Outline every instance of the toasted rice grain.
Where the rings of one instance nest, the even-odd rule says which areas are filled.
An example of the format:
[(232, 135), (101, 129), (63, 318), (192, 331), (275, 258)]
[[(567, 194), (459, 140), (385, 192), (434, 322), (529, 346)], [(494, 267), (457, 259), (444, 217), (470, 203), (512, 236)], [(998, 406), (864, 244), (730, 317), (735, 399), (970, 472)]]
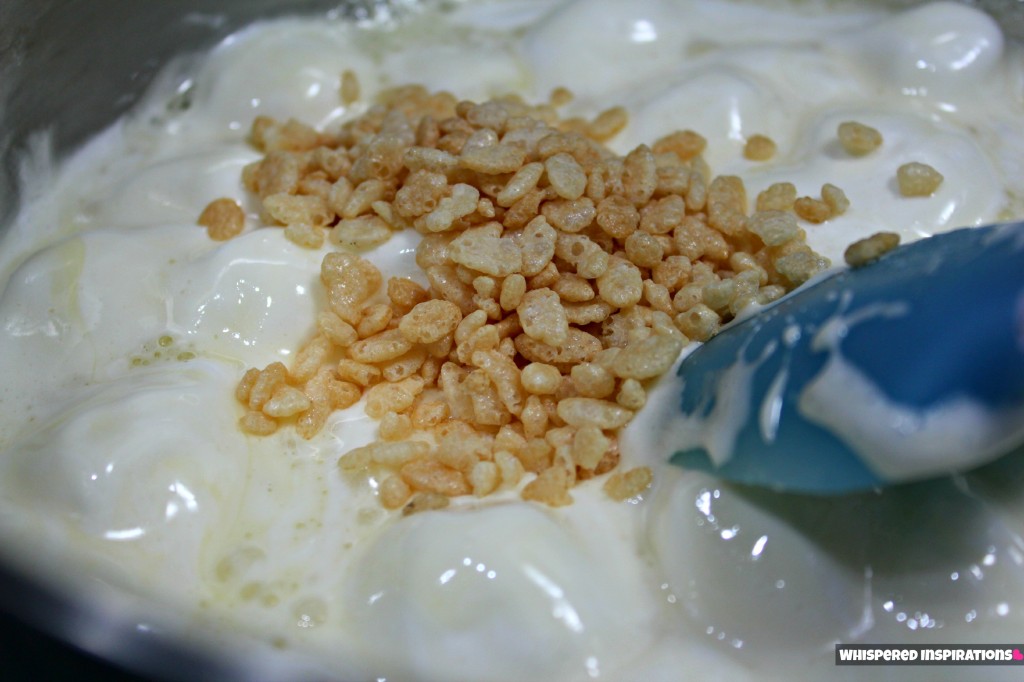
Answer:
[(879, 232), (851, 244), (844, 252), (844, 259), (847, 264), (854, 268), (860, 267), (876, 260), (886, 253), (896, 248), (899, 244), (900, 238), (899, 234), (888, 232)]
[(771, 159), (775, 154), (777, 150), (776, 144), (771, 138), (758, 134), (754, 134), (748, 139), (744, 147), (744, 157), (749, 160), (758, 161), (765, 161)]
[(862, 156), (867, 154), (881, 146), (883, 139), (881, 133), (876, 129), (858, 122), (848, 121), (840, 124), (837, 132), (840, 143), (846, 152), (854, 156)]
[(603, 488), (606, 494), (615, 501), (622, 501), (634, 497), (640, 494), (650, 486), (653, 480), (653, 475), (649, 467), (638, 467), (628, 471), (614, 474), (609, 477), (605, 483)]
[(931, 196), (941, 184), (944, 178), (939, 172), (929, 165), (917, 162), (912, 162), (900, 166), (897, 171), (897, 181), (901, 195), (908, 197), (924, 197)]
[(206, 227), (209, 237), (216, 241), (224, 241), (232, 238), (241, 233), (244, 227), (245, 215), (238, 203), (228, 198), (220, 198), (210, 202), (202, 212), (197, 221), (198, 225)]

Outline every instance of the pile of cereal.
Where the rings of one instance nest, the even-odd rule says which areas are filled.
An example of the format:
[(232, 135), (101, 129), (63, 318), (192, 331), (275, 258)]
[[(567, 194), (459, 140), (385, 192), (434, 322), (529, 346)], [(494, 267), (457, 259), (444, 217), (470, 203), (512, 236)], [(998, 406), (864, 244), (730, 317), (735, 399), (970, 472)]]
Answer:
[[(321, 248), (326, 237), (338, 247), (323, 258), (321, 276), (329, 306), (319, 314), (317, 334), (298, 352), (290, 369), (279, 363), (244, 373), (236, 397), (248, 409), (240, 424), (249, 434), (266, 435), (289, 423), (306, 439), (319, 432), (330, 414), (365, 399), (365, 414), (380, 420), (379, 439), (340, 457), (341, 470), (374, 476), (383, 506), (408, 512), (445, 506), (451, 497), (520, 487), (521, 497), (555, 506), (569, 504), (574, 483), (613, 471), (618, 463), (617, 433), (645, 403), (648, 383), (669, 369), (690, 339), (704, 341), (747, 305), (770, 303), (829, 265), (806, 245), (798, 218), (818, 223), (847, 209), (843, 191), (825, 184), (820, 198), (798, 197), (792, 183), (777, 183), (759, 195), (750, 214), (744, 184), (735, 176), (712, 176), (701, 155), (706, 140), (692, 131), (677, 132), (618, 157), (601, 144), (627, 124), (623, 108), (609, 109), (592, 120), (562, 119), (555, 108), (572, 97), (559, 89), (548, 104), (532, 106), (512, 97), (476, 104), (411, 86), (388, 91), (364, 115), (331, 134), (294, 121), (255, 120), (251, 140), (266, 156), (244, 170), (244, 184), (262, 199), (263, 219), (303, 246)], [(430, 286), (395, 277), (388, 279), (357, 252), (378, 246), (403, 228), (422, 234), (415, 258)], [(200, 220), (218, 240), (241, 232), (244, 215), (231, 199), (210, 204)], [(609, 475), (604, 488), (616, 500), (634, 496), (650, 485), (651, 471), (645, 467)], [(341, 96), (357, 98), (355, 81), (347, 74)]]

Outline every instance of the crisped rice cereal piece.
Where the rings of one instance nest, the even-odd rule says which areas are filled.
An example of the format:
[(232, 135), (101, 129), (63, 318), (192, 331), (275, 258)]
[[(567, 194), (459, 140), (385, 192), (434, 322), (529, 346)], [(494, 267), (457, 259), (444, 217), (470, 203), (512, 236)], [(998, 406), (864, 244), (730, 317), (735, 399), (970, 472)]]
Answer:
[[(554, 449), (544, 437), (535, 436), (530, 438), (522, 448), (515, 453), (525, 471), (533, 473), (539, 473), (552, 465), (554, 453)], [(545, 422), (545, 435), (547, 431)]]
[(447, 194), (449, 189), (447, 177), (442, 173), (422, 169), (411, 172), (403, 185), (395, 194), (394, 205), (399, 214), (407, 218), (415, 218), (426, 214), (436, 209), (438, 204)]
[(615, 106), (600, 112), (590, 124), (586, 128), (586, 134), (593, 139), (600, 141), (605, 141), (613, 137), (624, 128), (628, 123), (628, 113), (626, 109), (620, 106)]
[[(374, 177), (358, 182), (339, 213), (342, 218), (349, 220), (365, 213), (369, 213), (375, 203), (387, 198), (390, 194), (391, 185), (383, 180)], [(349, 175), (350, 180), (355, 171), (354, 166)]]
[(662, 375), (672, 366), (685, 344), (682, 340), (676, 337), (658, 334), (628, 345), (617, 354), (611, 366), (611, 372), (619, 378), (626, 379), (646, 380)]
[(702, 174), (694, 170), (690, 172), (690, 180), (686, 187), (686, 210), (691, 213), (695, 213), (704, 210), (708, 202), (708, 182)]
[(799, 232), (799, 226), (793, 214), (783, 210), (759, 210), (750, 217), (747, 222), (747, 229), (758, 236), (766, 245), (771, 246), (779, 245), (796, 238)]
[(624, 245), (626, 257), (633, 263), (639, 267), (652, 268), (662, 262), (664, 255), (664, 248), (654, 236), (644, 231), (637, 231), (626, 238)]
[(240, 426), (243, 431), (252, 435), (265, 436), (274, 433), (278, 428), (278, 424), (276, 420), (257, 410), (248, 410), (244, 416), (240, 419)]
[(822, 185), (821, 194), (822, 200), (829, 206), (831, 213), (831, 217), (835, 217), (844, 213), (849, 208), (850, 202), (842, 189), (829, 183)]
[(360, 251), (372, 249), (386, 242), (390, 239), (392, 232), (388, 224), (377, 215), (364, 215), (353, 218), (342, 219), (330, 231), (330, 238), (332, 242), (342, 247)]
[(535, 189), (545, 170), (544, 164), (537, 162), (533, 162), (524, 165), (518, 169), (500, 192), (496, 195), (496, 201), (498, 206), (506, 208), (510, 207)]
[(477, 310), (473, 299), (474, 293), (471, 288), (459, 280), (456, 268), (449, 266), (432, 266), (426, 269), (427, 278), (430, 283), (432, 291), (441, 298), (458, 306), (463, 315), (468, 315)]
[(535, 188), (525, 194), (506, 210), (502, 223), (505, 227), (511, 230), (522, 228), (537, 216), (541, 202), (548, 197), (548, 189)]
[(939, 172), (929, 165), (917, 162), (910, 162), (899, 167), (897, 171), (897, 181), (901, 195), (905, 197), (924, 197), (931, 196), (941, 184), (944, 178)]
[(407, 440), (396, 442), (374, 442), (367, 445), (355, 448), (346, 453), (339, 458), (338, 464), (341, 469), (349, 471), (367, 468), (373, 465), (378, 465), (390, 468), (396, 468), (413, 461), (426, 457), (430, 451), (430, 445), (423, 441)]
[(568, 424), (579, 428), (590, 425), (595, 426), (603, 430), (610, 430), (619, 428), (627, 423), (633, 416), (633, 412), (611, 402), (583, 397), (561, 399), (557, 406), (558, 416)]
[(432, 511), (442, 509), (448, 507), (450, 503), (449, 497), (438, 493), (428, 492), (418, 492), (413, 494), (409, 501), (402, 510), (402, 515), (406, 516), (427, 511)]
[(255, 384), (260, 375), (260, 370), (256, 368), (251, 368), (246, 371), (236, 387), (235, 396), (238, 401), (244, 405), (248, 404), (252, 388)]
[(754, 161), (765, 161), (771, 159), (775, 154), (777, 150), (776, 143), (770, 138), (761, 134), (756, 134), (748, 138), (745, 144), (743, 154), (746, 159)]
[(683, 198), (677, 195), (671, 195), (661, 199), (653, 200), (642, 208), (640, 212), (640, 221), (639, 228), (646, 233), (653, 235), (664, 235), (674, 230), (683, 220), (687, 212)]
[(412, 343), (408, 341), (399, 329), (390, 329), (354, 343), (347, 349), (352, 360), (363, 363), (371, 364), (389, 361), (405, 354), (412, 348)]
[(608, 478), (603, 487), (606, 494), (615, 501), (622, 501), (637, 496), (650, 487), (653, 480), (653, 475), (649, 467), (638, 467), (625, 472), (615, 473)]
[(412, 406), (416, 397), (423, 389), (423, 381), (418, 377), (412, 377), (395, 383), (382, 383), (376, 384), (367, 390), (365, 394), (366, 403), (365, 410), (367, 415), (375, 419), (380, 419), (388, 412), (403, 413)]
[(591, 362), (589, 363), (581, 363), (572, 367), (570, 373), (571, 381), (577, 394), (584, 397), (603, 399), (611, 395), (615, 389), (615, 377), (601, 365)]
[(536, 340), (525, 334), (520, 334), (514, 338), (515, 347), (524, 358), (532, 362), (540, 362), (548, 364), (573, 364), (590, 360), (602, 348), (601, 341), (592, 335), (580, 329), (569, 327), (567, 340), (559, 346), (555, 347)]
[(515, 310), (521, 304), (526, 293), (527, 285), (525, 278), (520, 273), (515, 273), (505, 278), (502, 283), (499, 298), (500, 307), (505, 311)]
[(220, 198), (210, 202), (200, 215), (197, 221), (198, 225), (205, 227), (210, 238), (216, 241), (224, 241), (236, 236), (241, 233), (244, 227), (245, 215), (238, 203), (229, 198)]
[(417, 373), (427, 359), (427, 351), (421, 346), (412, 349), (403, 355), (396, 358), (381, 365), (382, 374), (385, 381), (394, 382), (402, 380), (410, 377)]
[(665, 258), (651, 269), (651, 277), (654, 282), (665, 287), (671, 292), (675, 292), (689, 281), (691, 269), (691, 260), (684, 255), (672, 255)]
[(400, 334), (411, 343), (429, 344), (441, 340), (447, 335), (453, 333), (463, 319), (460, 309), (453, 303), (441, 300), (430, 300), (418, 304), (411, 309), (409, 313), (402, 317), (398, 329)]
[(820, 223), (829, 219), (832, 215), (832, 210), (829, 204), (824, 201), (810, 197), (800, 197), (795, 201), (793, 209), (797, 216), (812, 223)]
[(424, 430), (437, 426), (447, 420), (451, 414), (448, 402), (444, 399), (443, 394), (432, 389), (422, 392), (416, 399), (411, 410), (411, 417), (414, 428)]
[(702, 299), (703, 303), (720, 314), (724, 310), (726, 310), (737, 296), (736, 286), (736, 282), (734, 278), (722, 280), (715, 280), (705, 284), (702, 290)]
[(578, 233), (592, 224), (597, 214), (597, 210), (592, 200), (588, 197), (582, 197), (572, 200), (566, 200), (546, 201), (541, 208), (542, 213), (551, 225), (563, 232), (572, 233)]
[(654, 143), (653, 148), (654, 153), (673, 152), (684, 162), (700, 155), (706, 147), (706, 138), (691, 130), (685, 130), (676, 132), (661, 138)]
[(624, 197), (617, 195), (613, 195), (603, 198), (597, 206), (596, 221), (599, 227), (607, 234), (618, 239), (624, 239), (634, 232), (640, 224), (640, 214), (636, 207)]
[(445, 150), (418, 146), (409, 148), (404, 152), (403, 159), (404, 163), (409, 170), (414, 172), (421, 170), (444, 174), (457, 168), (459, 163), (458, 157)]
[(477, 147), (466, 145), (462, 150), (459, 160), (461, 167), (481, 173), (494, 174), (513, 173), (523, 166), (526, 159), (526, 153), (521, 147), (514, 145), (495, 144), (490, 146)]
[(519, 370), (514, 361), (508, 357), (495, 350), (473, 352), (472, 363), (484, 371), (497, 391), (499, 397), (507, 410), (514, 415), (520, 414), (524, 405), (525, 397)]
[(263, 198), (276, 194), (289, 194), (296, 191), (300, 178), (302, 162), (298, 155), (283, 151), (270, 151), (252, 172), (252, 183), (258, 196)]
[(509, 451), (499, 450), (494, 453), (494, 462), (498, 469), (501, 485), (507, 487), (511, 487), (518, 484), (524, 473), (524, 467), (518, 458)]
[(322, 247), (325, 240), (324, 228), (303, 223), (288, 224), (284, 229), (284, 236), (293, 243), (304, 248), (316, 250)]
[(249, 393), (248, 406), (250, 410), (261, 410), (263, 406), (272, 396), (277, 387), (285, 383), (288, 373), (283, 363), (274, 362), (261, 371), (253, 384)]
[(499, 426), (509, 423), (511, 419), (511, 414), (505, 407), (495, 387), (485, 372), (481, 370), (475, 370), (468, 375), (463, 385), (470, 398), (472, 409), (473, 421), (477, 424), (489, 426)]
[(474, 495), (478, 497), (483, 497), (490, 494), (497, 488), (501, 481), (501, 476), (498, 465), (494, 462), (490, 461), (480, 461), (475, 464), (468, 477)]
[(504, 277), (519, 272), (522, 267), (522, 253), (512, 239), (506, 239), (486, 235), (474, 230), (466, 230), (449, 244), (448, 254), (452, 261), (482, 273), (497, 277)]
[(616, 397), (616, 402), (624, 408), (635, 411), (639, 411), (646, 404), (646, 393), (641, 383), (635, 379), (630, 378), (623, 381)]
[(325, 336), (318, 335), (311, 340), (296, 353), (292, 368), (289, 374), (294, 381), (301, 382), (311, 379), (327, 358), (331, 350), (331, 341)]
[(556, 292), (563, 301), (570, 303), (574, 303), (590, 301), (595, 297), (595, 293), (591, 284), (583, 278), (573, 273), (565, 273), (551, 286), (552, 290)]
[(548, 100), (551, 105), (555, 107), (562, 107), (572, 102), (575, 97), (569, 89), (563, 86), (559, 86), (552, 89)]
[(860, 267), (876, 260), (886, 253), (896, 248), (899, 244), (900, 238), (899, 234), (888, 232), (878, 232), (866, 238), (856, 241), (847, 248), (844, 253), (844, 259), (848, 265), (854, 268)]
[(707, 189), (707, 207), (708, 225), (718, 231), (726, 235), (735, 236), (741, 234), (745, 227), (746, 201), (746, 190), (741, 178), (731, 175), (719, 175), (712, 180)]
[[(495, 298), (495, 294), (498, 286), (496, 279), (488, 276), (480, 276), (474, 278), (472, 282), (473, 289), (476, 291), (477, 295), (483, 298)], [(524, 284), (525, 287), (525, 279)]]
[(487, 324), (487, 314), (483, 311), (477, 310), (463, 318), (456, 327), (454, 334), (455, 343), (460, 346), (466, 343), (476, 332)]
[(602, 300), (617, 308), (625, 308), (635, 304), (641, 300), (643, 293), (643, 280), (639, 269), (632, 263), (627, 260), (617, 258), (613, 258), (605, 271), (597, 279), (598, 294)]
[(568, 323), (565, 312), (558, 295), (549, 289), (544, 288), (527, 292), (523, 297), (517, 311), (524, 333), (537, 341), (553, 346), (560, 346), (568, 337)]
[(573, 500), (569, 492), (571, 484), (568, 471), (564, 467), (556, 465), (548, 468), (541, 472), (538, 477), (526, 485), (521, 492), (521, 497), (525, 500), (540, 502), (552, 507), (559, 507), (571, 504)]
[(346, 381), (350, 381), (364, 387), (369, 386), (381, 380), (382, 376), (381, 370), (375, 366), (358, 362), (347, 358), (339, 360), (336, 370), (340, 379)]
[(309, 409), (299, 415), (296, 421), (296, 433), (301, 437), (308, 440), (321, 431), (332, 411), (332, 407), (326, 402), (314, 401)]
[(402, 466), (400, 470), (401, 477), (413, 490), (436, 493), (448, 497), (454, 497), (471, 493), (471, 488), (464, 475), (460, 472), (449, 468), (436, 460), (423, 458), (412, 460)]
[(294, 119), (288, 119), (283, 125), (268, 117), (261, 116), (255, 119), (251, 133), (251, 139), (254, 145), (266, 152), (276, 151), (297, 152), (303, 152), (311, 150), (320, 144), (321, 137), (314, 128)]
[(412, 420), (407, 414), (398, 414), (394, 412), (387, 412), (381, 419), (379, 426), (379, 437), (385, 441), (401, 441), (406, 439), (412, 434)]
[(521, 373), (521, 382), (526, 391), (533, 394), (544, 395), (554, 394), (561, 380), (561, 375), (558, 369), (552, 365), (536, 362), (525, 365)]
[(521, 274), (527, 277), (535, 276), (550, 264), (551, 260), (555, 253), (557, 233), (547, 222), (543, 216), (537, 216), (526, 225), (519, 237), (519, 245), (522, 259)]
[(401, 507), (408, 502), (412, 494), (412, 490), (406, 482), (398, 475), (391, 475), (384, 478), (381, 482), (378, 491), (379, 498), (381, 503), (384, 508), (393, 510)]
[(559, 153), (547, 158), (544, 163), (547, 179), (557, 195), (565, 199), (572, 200), (578, 199), (582, 196), (587, 184), (587, 177), (583, 169), (572, 155), (565, 153)]
[(676, 327), (689, 338), (699, 341), (705, 341), (718, 332), (721, 326), (721, 316), (703, 303), (698, 303), (675, 317)]
[(359, 337), (364, 339), (386, 330), (393, 316), (393, 311), (389, 305), (381, 303), (368, 306), (362, 311), (362, 316), (356, 328)]
[(644, 299), (650, 305), (652, 309), (668, 314), (673, 312), (672, 303), (672, 298), (667, 288), (661, 285), (655, 283), (651, 280), (644, 280), (643, 284), (644, 288)]
[(774, 263), (775, 269), (793, 285), (801, 284), (828, 267), (829, 263), (826, 259), (816, 254), (808, 248), (804, 250), (799, 250), (776, 259)]
[(427, 232), (442, 232), (451, 229), (455, 221), (472, 213), (476, 210), (480, 196), (479, 190), (472, 186), (464, 183), (460, 183), (453, 186), (450, 195), (442, 199), (434, 210), (417, 220), (417, 225), (422, 225)]
[(646, 145), (640, 145), (628, 154), (624, 159), (622, 180), (623, 184), (624, 196), (636, 206), (642, 205), (649, 201), (657, 187), (658, 181), (655, 159), (651, 149)]
[(490, 101), (484, 103), (471, 106), (465, 113), (465, 119), (477, 128), (488, 128), (500, 134), (504, 131), (509, 115), (504, 103)]
[(779, 182), (771, 185), (759, 194), (756, 201), (756, 211), (787, 211), (792, 210), (796, 197), (796, 188), (794, 184), (789, 182)]
[(845, 151), (854, 156), (862, 156), (867, 154), (881, 146), (883, 139), (881, 134), (878, 130), (858, 122), (848, 121), (839, 124), (837, 132), (839, 141)]
[(379, 270), (370, 262), (353, 255), (331, 252), (324, 257), (321, 268), (321, 277), (327, 286), (328, 302), (331, 310), (343, 320), (350, 324), (358, 324), (363, 304), (381, 287), (382, 279)]
[(609, 448), (611, 440), (605, 436), (601, 430), (593, 426), (586, 426), (581, 428), (575, 433), (572, 444), (572, 457), (576, 465), (587, 470), (594, 470)]
[(263, 199), (263, 207), (269, 216), (283, 225), (302, 224), (321, 227), (330, 223), (333, 218), (333, 213), (322, 198), (315, 196), (292, 195), (287, 193), (279, 193), (270, 195)]

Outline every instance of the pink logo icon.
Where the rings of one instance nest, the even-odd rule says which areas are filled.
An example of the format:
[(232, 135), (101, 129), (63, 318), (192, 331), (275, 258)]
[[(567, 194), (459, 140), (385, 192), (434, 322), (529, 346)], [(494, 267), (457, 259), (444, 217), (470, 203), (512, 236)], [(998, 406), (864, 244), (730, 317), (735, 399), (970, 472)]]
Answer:
[(1015, 648), (1012, 654), (1013, 660), (1018, 661), (1024, 661), (1024, 654), (1022, 654), (1019, 648)]

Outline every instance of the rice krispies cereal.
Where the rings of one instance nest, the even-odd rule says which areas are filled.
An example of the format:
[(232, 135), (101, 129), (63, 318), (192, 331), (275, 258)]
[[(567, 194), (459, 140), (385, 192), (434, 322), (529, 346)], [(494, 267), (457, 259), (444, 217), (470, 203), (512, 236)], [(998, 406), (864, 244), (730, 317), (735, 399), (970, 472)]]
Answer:
[[(289, 423), (306, 439), (319, 432), (331, 412), (364, 400), (366, 414), (381, 421), (379, 441), (341, 456), (341, 469), (377, 477), (382, 505), (409, 512), (442, 507), (436, 498), (518, 489), (523, 498), (557, 506), (570, 503), (573, 484), (616, 469), (618, 431), (645, 405), (648, 384), (669, 369), (690, 339), (704, 341), (748, 305), (769, 303), (830, 265), (806, 245), (800, 221), (820, 222), (844, 211), (849, 203), (840, 189), (826, 183), (820, 199), (797, 198), (790, 183), (778, 183), (759, 195), (752, 213), (741, 178), (712, 175), (701, 155), (707, 141), (692, 131), (678, 131), (619, 157), (602, 144), (628, 123), (625, 109), (614, 107), (590, 121), (561, 118), (556, 106), (572, 99), (567, 89), (553, 93), (550, 104), (530, 105), (513, 96), (477, 104), (411, 85), (388, 91), (362, 116), (327, 134), (298, 123), (256, 119), (250, 141), (266, 155), (243, 171), (245, 187), (260, 199), (264, 221), (284, 226), (287, 236), (300, 245), (320, 249), (323, 234), (335, 249), (325, 256), (320, 276), (328, 304), (318, 318), (317, 333), (296, 354), (290, 370), (280, 363), (246, 372), (236, 394), (247, 409), (240, 428), (261, 436)], [(358, 254), (407, 228), (423, 235), (415, 258), (430, 286), (386, 275)], [(641, 467), (608, 479), (606, 489), (615, 500), (639, 494), (650, 484), (650, 470)], [(770, 140), (757, 137), (752, 158), (767, 159)], [(343, 80), (344, 97), (358, 97), (358, 84), (349, 73)]]

